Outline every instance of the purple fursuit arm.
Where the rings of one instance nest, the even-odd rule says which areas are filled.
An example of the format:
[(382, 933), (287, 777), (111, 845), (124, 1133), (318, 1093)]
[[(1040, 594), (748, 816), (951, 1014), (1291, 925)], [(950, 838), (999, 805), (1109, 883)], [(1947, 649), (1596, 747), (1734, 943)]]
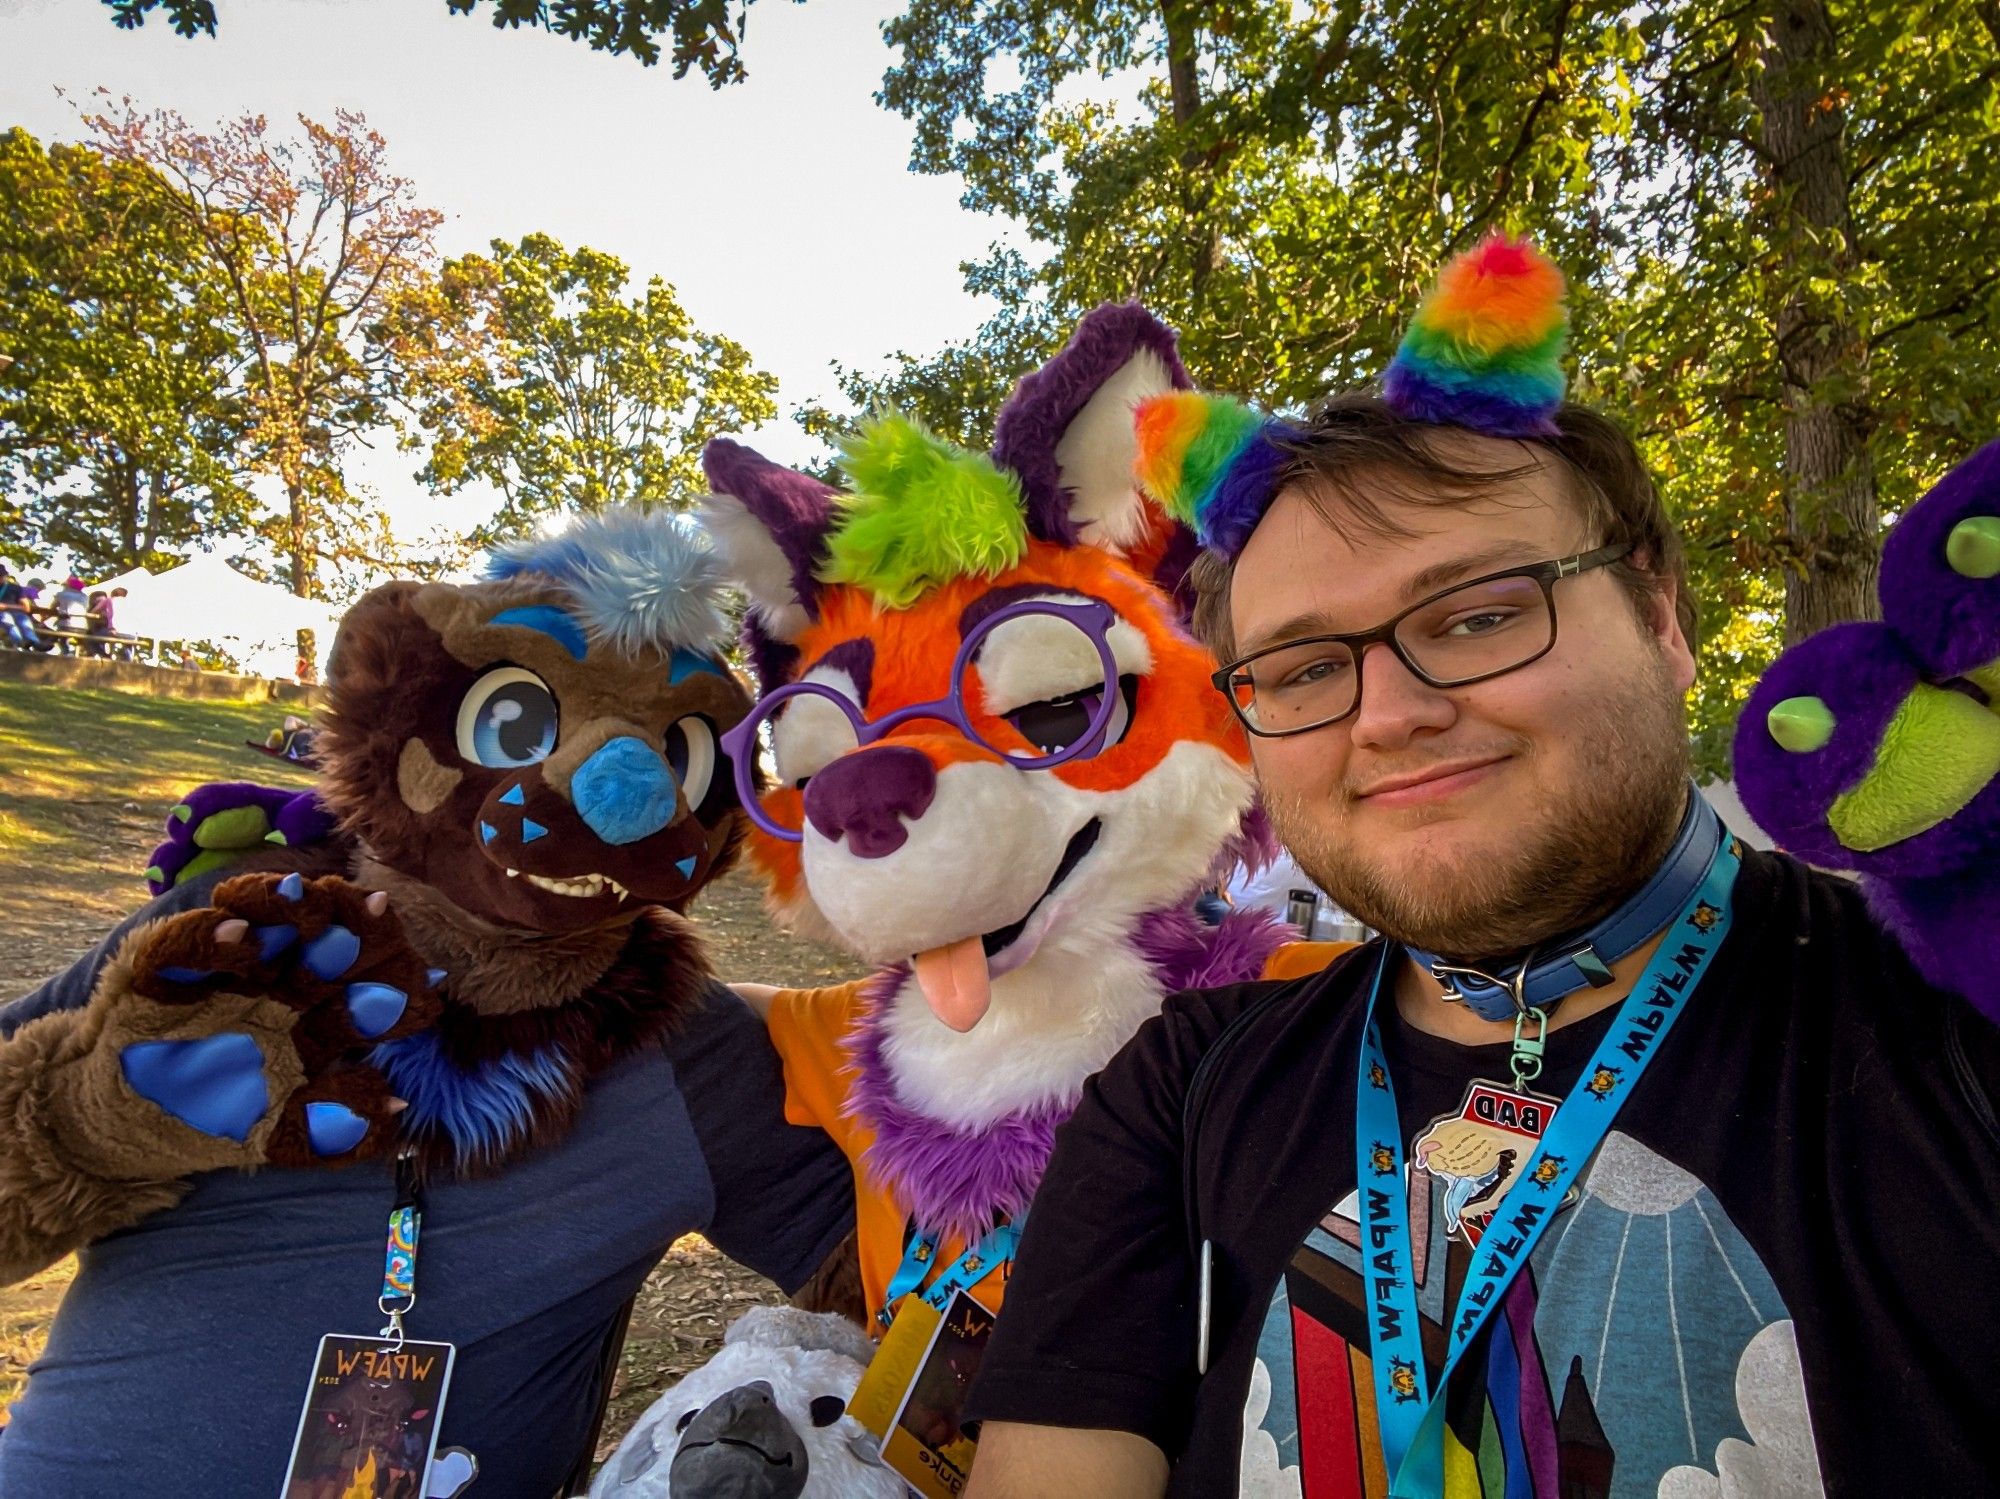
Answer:
[(1748, 811), (1784, 849), (1817, 865), (1856, 872), (1873, 910), (1930, 984), (1963, 996), (1986, 1017), (2000, 1023), (2000, 675), (2000, 444), (1990, 444), (1952, 471), (1896, 524), (1884, 549), (1880, 585), (1884, 621), (1837, 625), (1792, 647), (1772, 665), (1746, 703), (1735, 742), (1736, 785)]

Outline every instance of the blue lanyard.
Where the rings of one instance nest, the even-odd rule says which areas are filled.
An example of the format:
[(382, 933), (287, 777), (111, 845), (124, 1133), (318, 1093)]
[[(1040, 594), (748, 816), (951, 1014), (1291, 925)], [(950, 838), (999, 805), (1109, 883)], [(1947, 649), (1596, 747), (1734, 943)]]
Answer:
[[(1020, 1219), (998, 1225), (970, 1247), (920, 1295), (922, 1300), (940, 1313), (947, 1310), (955, 1293), (979, 1282), (997, 1266), (1012, 1261), (1025, 1215)], [(888, 1285), (879, 1319), (885, 1328), (892, 1322), (894, 1310), (904, 1297), (918, 1288), (935, 1261), (940, 1236), (911, 1229), (901, 1264)]]
[(1623, 1003), (1587, 1066), (1519, 1174), (1540, 1190), (1507, 1194), (1472, 1257), (1454, 1311), (1446, 1357), (1433, 1388), (1424, 1363), (1418, 1295), (1413, 1278), (1402, 1131), (1375, 1013), (1395, 948), (1385, 944), (1368, 1003), (1357, 1085), (1356, 1165), (1364, 1248), (1364, 1271), (1379, 1433), (1393, 1499), (1431, 1499), (1443, 1493), (1442, 1428), (1446, 1389), (1463, 1353), (1503, 1298), (1575, 1181), (1591, 1161), (1622, 1105), (1709, 966), (1730, 926), (1730, 899), (1740, 860), (1735, 839), (1724, 836), (1701, 884)]

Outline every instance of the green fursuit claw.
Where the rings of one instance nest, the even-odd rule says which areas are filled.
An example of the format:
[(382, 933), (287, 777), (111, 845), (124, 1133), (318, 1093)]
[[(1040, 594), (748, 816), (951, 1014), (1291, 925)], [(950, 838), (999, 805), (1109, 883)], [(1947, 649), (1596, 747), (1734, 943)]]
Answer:
[(1831, 740), (1837, 725), (1832, 711), (1822, 699), (1812, 696), (1798, 696), (1785, 699), (1773, 706), (1766, 715), (1766, 727), (1772, 739), (1783, 748), (1794, 753), (1809, 753), (1820, 749)]
[(1857, 852), (1876, 851), (1930, 830), (1966, 807), (2000, 772), (2000, 719), (1964, 693), (1922, 684), (1912, 689), (1886, 726), (1871, 769), (1858, 784), (1835, 800), (1828, 812), (1828, 824), (1843, 845)]
[(2000, 516), (1974, 516), (1957, 523), (1946, 539), (1946, 559), (1954, 571), (1968, 578), (1987, 580), (2000, 573)]

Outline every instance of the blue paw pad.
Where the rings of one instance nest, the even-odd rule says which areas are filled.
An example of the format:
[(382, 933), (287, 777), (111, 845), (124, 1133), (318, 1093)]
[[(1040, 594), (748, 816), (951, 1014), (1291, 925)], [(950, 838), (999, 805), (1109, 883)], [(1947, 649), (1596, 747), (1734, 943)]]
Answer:
[(319, 936), (306, 944), (302, 951), (302, 963), (312, 975), (324, 981), (332, 981), (348, 970), (358, 958), (361, 948), (360, 938), (345, 926), (333, 925)]
[(138, 1094), (198, 1131), (242, 1142), (265, 1114), (269, 1103), (261, 1051), (252, 1037), (244, 1033), (227, 1032), (195, 1040), (138, 1042), (124, 1048), (119, 1058), (126, 1083)]
[(260, 959), (269, 962), (298, 939), (299, 932), (295, 926), (287, 923), (254, 928), (253, 933), (259, 946)]
[(357, 1031), (365, 1038), (374, 1039), (394, 1026), (407, 1009), (408, 998), (405, 992), (391, 985), (375, 982), (361, 982), (348, 985), (346, 996), (349, 1012)]
[(294, 872), (283, 877), (276, 886), (277, 893), (284, 899), (290, 902), (296, 902), (303, 899), (305, 891), (304, 881), (300, 873)]
[(198, 983), (213, 976), (213, 970), (202, 970), (178, 966), (164, 966), (155, 970), (156, 976), (169, 982), (184, 984)]
[(698, 861), (697, 857), (690, 857), (683, 860), (677, 861), (674, 866), (683, 878), (691, 878)]
[(443, 985), (448, 976), (447, 971), (441, 968), (432, 968), (426, 970), (426, 980), (429, 986), (435, 989)]
[(310, 1146), (314, 1154), (322, 1158), (347, 1153), (362, 1141), (368, 1130), (368, 1120), (339, 1102), (317, 1101), (305, 1105), (306, 1129)]

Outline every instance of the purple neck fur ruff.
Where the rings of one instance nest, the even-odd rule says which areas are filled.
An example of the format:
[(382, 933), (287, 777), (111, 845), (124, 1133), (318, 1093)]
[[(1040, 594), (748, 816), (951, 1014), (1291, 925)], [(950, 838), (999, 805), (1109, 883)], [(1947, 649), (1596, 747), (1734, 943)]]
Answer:
[[(977, 1128), (953, 1126), (925, 1115), (901, 1102), (884, 1052), (887, 1016), (910, 971), (900, 964), (873, 975), (862, 990), (862, 1013), (844, 1042), (857, 1070), (845, 1111), (869, 1126), (876, 1135), (863, 1160), (871, 1179), (924, 1228), (974, 1240), (1001, 1214), (1016, 1218), (1027, 1208), (1047, 1166), (1057, 1128), (1076, 1107), (1076, 1096), (1051, 1099)], [(1151, 965), (1164, 992), (1259, 979), (1272, 952), (1292, 938), (1289, 931), (1264, 911), (1229, 915), (1217, 928), (1204, 927), (1188, 910), (1173, 908), (1142, 915), (1130, 941)]]

